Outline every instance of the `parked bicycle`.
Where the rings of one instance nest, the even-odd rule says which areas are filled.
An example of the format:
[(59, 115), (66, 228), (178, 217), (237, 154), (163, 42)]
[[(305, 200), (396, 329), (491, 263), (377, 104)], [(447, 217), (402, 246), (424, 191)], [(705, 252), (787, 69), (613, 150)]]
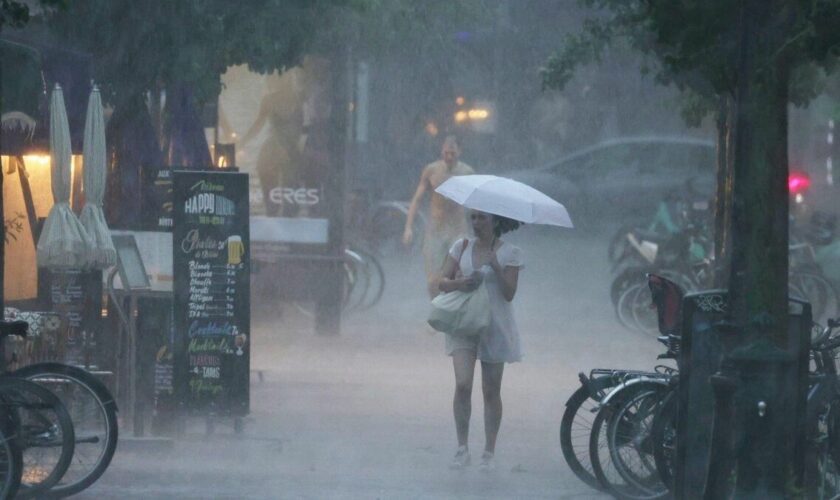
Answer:
[(811, 355), (812, 365), (806, 411), (806, 418), (808, 446), (806, 453), (806, 484), (809, 490), (815, 493), (814, 497), (819, 499), (834, 498), (840, 495), (840, 377), (840, 372), (837, 365), (837, 356), (840, 351), (840, 334), (834, 334), (834, 330), (840, 328), (840, 318), (828, 320), (828, 325), (812, 340)]
[(414, 233), (417, 237), (408, 248), (403, 245), (402, 240), (408, 212), (409, 203), (405, 201), (393, 200), (383, 200), (376, 197), (371, 191), (358, 189), (352, 192), (349, 200), (346, 224), (348, 237), (356, 246), (363, 245), (377, 255), (382, 256), (402, 255), (413, 252), (422, 247), (422, 237), (426, 221), (425, 215), (419, 212), (414, 220)]
[[(360, 246), (348, 246), (344, 251), (344, 255), (342, 260), (343, 282), (342, 308), (345, 313), (364, 311), (372, 308), (379, 302), (384, 294), (386, 282), (384, 270), (378, 258), (373, 252)], [(314, 305), (311, 301), (299, 300), (293, 302), (296, 308), (306, 316), (314, 317)]]
[[(2, 395), (13, 394), (6, 403), (14, 410), (12, 415), (21, 415), (22, 429), (20, 441), (23, 454), (23, 469), (20, 495), (63, 497), (77, 493), (90, 486), (105, 472), (115, 453), (118, 438), (117, 409), (115, 400), (103, 383), (83, 368), (52, 362), (31, 364), (11, 372), (6, 371), (5, 356), (0, 356), (0, 381), (19, 391), (0, 391)], [(20, 321), (0, 322), (0, 345), (4, 345), (5, 338), (10, 335), (26, 336), (27, 323)]]
[[(72, 421), (65, 407), (58, 397), (45, 388), (33, 382), (15, 377), (7, 373), (0, 373), (0, 403), (7, 417), (4, 421), (4, 432), (21, 452), (21, 465), (17, 471), (12, 471), (17, 477), (10, 478), (9, 484), (15, 484), (15, 498), (33, 498), (43, 494), (56, 485), (68, 469), (74, 453), (75, 437)], [(16, 321), (12, 322), (0, 322), (0, 345), (9, 335), (26, 336), (26, 322)]]
[[(621, 499), (651, 499), (670, 498), (674, 486), (676, 451), (678, 446), (677, 433), (679, 370), (682, 316), (681, 308), (683, 291), (678, 284), (661, 276), (648, 275), (648, 287), (657, 314), (656, 323), (661, 335), (658, 339), (668, 348), (660, 357), (677, 360), (678, 367), (660, 366), (649, 372), (641, 371), (596, 369), (588, 376), (580, 375), (582, 386), (569, 398), (561, 424), (560, 442), (564, 457), (574, 473), (587, 484)], [(840, 497), (840, 381), (837, 357), (840, 352), (840, 318), (830, 320), (825, 328), (815, 326), (811, 338), (811, 365), (806, 411), (807, 440), (806, 444), (805, 485), (808, 498), (827, 499)]]
[[(656, 321), (652, 310), (649, 291), (645, 278), (647, 273), (655, 273), (670, 279), (689, 291), (712, 288), (715, 264), (711, 257), (711, 245), (700, 226), (688, 225), (666, 239), (647, 240), (642, 232), (637, 231), (626, 234), (631, 244), (625, 252), (629, 252), (617, 262), (620, 266), (610, 288), (610, 293), (618, 321), (626, 328), (652, 334), (656, 334)], [(789, 296), (801, 298), (810, 303), (814, 320), (822, 323), (840, 313), (840, 294), (818, 264), (814, 263), (813, 250), (807, 243), (795, 242), (791, 247), (791, 259), (788, 282)]]
[[(561, 450), (572, 471), (587, 484), (597, 489), (609, 492), (618, 498), (658, 498), (667, 493), (667, 489), (658, 477), (653, 452), (656, 445), (650, 438), (654, 416), (658, 408), (656, 401), (669, 390), (677, 372), (673, 367), (661, 365), (650, 371), (603, 369), (592, 370), (589, 376), (579, 375), (582, 385), (567, 401), (560, 429)], [(661, 335), (658, 339), (667, 348), (659, 359), (677, 359), (679, 352), (679, 331), (681, 320), (681, 302), (683, 291), (677, 284), (661, 276), (649, 275), (648, 281)]]

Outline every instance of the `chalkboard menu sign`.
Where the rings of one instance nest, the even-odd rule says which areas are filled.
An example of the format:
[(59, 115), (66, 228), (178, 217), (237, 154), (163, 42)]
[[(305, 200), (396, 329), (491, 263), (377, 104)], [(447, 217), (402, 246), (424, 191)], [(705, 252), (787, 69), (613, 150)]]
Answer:
[(144, 229), (150, 231), (171, 231), (173, 222), (172, 216), (173, 206), (172, 180), (173, 170), (169, 167), (144, 167), (142, 171), (143, 183), (143, 207), (142, 224)]
[(250, 256), (248, 174), (215, 172), (175, 171), (173, 175), (173, 245), (175, 352), (174, 384), (180, 405), (189, 412), (239, 415), (247, 414), (249, 409), (250, 293)]

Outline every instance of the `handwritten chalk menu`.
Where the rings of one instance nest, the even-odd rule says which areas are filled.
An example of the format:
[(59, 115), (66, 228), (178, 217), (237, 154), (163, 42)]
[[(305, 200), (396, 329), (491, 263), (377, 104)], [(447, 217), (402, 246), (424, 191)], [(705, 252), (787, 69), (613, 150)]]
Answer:
[(241, 415), (249, 412), (250, 290), (250, 253), (248, 175), (239, 173), (182, 171), (174, 171), (173, 176), (173, 249), (175, 348), (174, 383), (179, 405), (190, 412)]

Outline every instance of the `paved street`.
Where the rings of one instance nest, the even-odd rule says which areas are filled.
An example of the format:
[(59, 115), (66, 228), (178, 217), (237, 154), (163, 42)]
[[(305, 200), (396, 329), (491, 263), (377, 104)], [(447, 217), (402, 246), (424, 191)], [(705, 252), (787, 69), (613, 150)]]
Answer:
[[(347, 317), (341, 337), (327, 338), (314, 335), (307, 319), (292, 307), (286, 306), (279, 318), (275, 304), (255, 304), (252, 367), (264, 372), (264, 381), (252, 376), (252, 412), (242, 436), (235, 436), (231, 427), (220, 422), (213, 436), (205, 436), (202, 422), (195, 420), (187, 434), (166, 451), (119, 450), (103, 480), (77, 498), (117, 499), (174, 498), (182, 499), (231, 498), (601, 498), (572, 475), (561, 456), (557, 433), (565, 399), (577, 386), (577, 372), (598, 366), (651, 367), (660, 348), (653, 339), (622, 330), (615, 321), (607, 293), (609, 277), (602, 238), (527, 228), (509, 238), (525, 249), (527, 259), (516, 304), (526, 355), (523, 363), (506, 366), (503, 387), (504, 415), (497, 451), (497, 471), (483, 474), (474, 466), (460, 472), (447, 469), (456, 444), (451, 409), (453, 378), (449, 359), (443, 354), (442, 337), (428, 333), (423, 323), (427, 309), (419, 257), (404, 265), (392, 260), (386, 263), (389, 280), (385, 298), (371, 313)], [(471, 447), (476, 463), (483, 445), (482, 405), (479, 384), (474, 390)]]

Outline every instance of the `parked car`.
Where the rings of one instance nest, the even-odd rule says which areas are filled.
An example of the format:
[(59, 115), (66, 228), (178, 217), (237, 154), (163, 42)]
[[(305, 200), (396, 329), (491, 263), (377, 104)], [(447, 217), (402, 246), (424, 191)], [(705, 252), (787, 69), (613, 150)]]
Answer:
[(642, 219), (649, 219), (656, 210), (658, 203), (669, 194), (680, 195), (691, 189), (694, 197), (711, 199), (714, 194), (716, 155), (713, 141), (685, 137), (651, 136), (647, 137), (626, 137), (607, 140), (565, 156), (545, 166), (502, 174), (537, 188), (565, 205), (576, 225), (601, 224), (605, 222), (626, 222)]

